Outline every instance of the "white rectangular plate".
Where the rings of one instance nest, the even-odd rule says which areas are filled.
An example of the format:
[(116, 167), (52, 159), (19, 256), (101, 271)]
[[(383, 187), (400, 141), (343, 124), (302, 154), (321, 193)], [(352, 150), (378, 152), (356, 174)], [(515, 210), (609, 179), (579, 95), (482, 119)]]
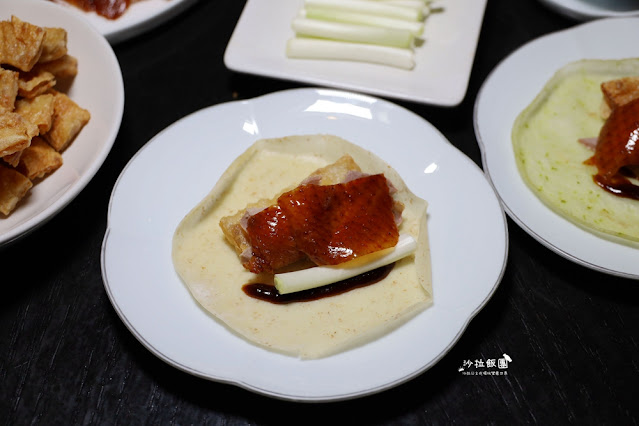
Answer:
[(443, 106), (455, 106), (462, 102), (466, 93), (486, 4), (486, 0), (436, 0), (432, 6), (443, 9), (427, 18), (424, 34), (424, 43), (416, 48), (416, 67), (409, 71), (381, 65), (341, 61), (290, 59), (285, 56), (286, 41), (294, 36), (291, 22), (303, 5), (303, 0), (248, 0), (227, 47), (224, 58), (225, 64), (229, 69), (240, 72), (312, 84), (346, 89), (415, 102)]

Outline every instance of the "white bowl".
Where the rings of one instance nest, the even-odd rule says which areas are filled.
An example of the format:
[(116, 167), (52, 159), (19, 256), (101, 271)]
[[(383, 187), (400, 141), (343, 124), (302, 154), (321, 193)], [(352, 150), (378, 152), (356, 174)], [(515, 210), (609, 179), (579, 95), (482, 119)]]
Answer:
[(34, 0), (0, 0), (0, 19), (9, 20), (13, 14), (22, 20), (40, 26), (61, 27), (67, 30), (69, 54), (77, 58), (79, 70), (68, 92), (69, 96), (80, 106), (90, 111), (91, 119), (72, 143), (63, 153), (64, 165), (33, 187), (29, 193), (9, 216), (0, 218), (0, 246), (15, 240), (38, 227), (60, 211), (77, 196), (93, 177), (103, 163), (115, 140), (120, 126), (124, 107), (124, 85), (118, 61), (111, 47), (104, 37), (89, 24), (65, 8), (48, 1)]

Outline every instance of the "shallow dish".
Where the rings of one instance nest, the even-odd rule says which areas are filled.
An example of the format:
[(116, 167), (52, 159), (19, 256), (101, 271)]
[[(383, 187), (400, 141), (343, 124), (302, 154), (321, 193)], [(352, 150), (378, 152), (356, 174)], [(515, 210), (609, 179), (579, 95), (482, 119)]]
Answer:
[(165, 22), (176, 15), (198, 0), (140, 0), (130, 5), (128, 9), (123, 15), (118, 18), (113, 20), (107, 19), (95, 13), (88, 13), (81, 10), (66, 3), (60, 2), (59, 4), (68, 9), (74, 14), (87, 20), (98, 29), (98, 31), (106, 37), (109, 42), (113, 44), (128, 39), (151, 29)]
[[(323, 401), (348, 399), (388, 389), (414, 377), (434, 365), (455, 344), (474, 315), (482, 308), (496, 289), (504, 271), (507, 249), (507, 227), (499, 201), (478, 166), (451, 145), (428, 121), (385, 100), (333, 90), (297, 89), (210, 107), (179, 120), (152, 139), (132, 159), (116, 182), (108, 210), (108, 223), (101, 254), (103, 281), (114, 308), (131, 332), (155, 355), (177, 368), (203, 378), (231, 384), (277, 398), (300, 401)], [(239, 337), (198, 306), (174, 270), (171, 257), (172, 237), (179, 222), (209, 191), (230, 163), (257, 139), (287, 135), (323, 133), (336, 134), (379, 155), (400, 173), (410, 189), (430, 203), (428, 220), (432, 257), (434, 305), (392, 332), (368, 344), (324, 359), (305, 361), (265, 350)], [(176, 156), (175, 140), (180, 140), (180, 155)]]
[(55, 4), (39, 0), (0, 0), (0, 19), (9, 19), (13, 14), (22, 20), (41, 26), (57, 26), (67, 29), (69, 54), (78, 58), (79, 71), (68, 93), (73, 100), (91, 113), (91, 119), (73, 143), (63, 153), (63, 166), (34, 186), (8, 218), (0, 218), (0, 246), (16, 239), (47, 221), (74, 199), (93, 177), (104, 161), (114, 142), (120, 126), (124, 105), (124, 89), (121, 71), (116, 57), (111, 47), (101, 35), (83, 19)]
[(539, 0), (544, 4), (555, 11), (573, 19), (582, 20), (589, 20), (610, 17), (624, 17), (639, 16), (639, 5), (636, 0)]
[(235, 71), (367, 93), (387, 97), (443, 106), (456, 106), (465, 96), (487, 0), (468, 0), (435, 2), (435, 6), (441, 6), (444, 10), (428, 17), (424, 33), (425, 43), (416, 49), (416, 67), (409, 71), (373, 64), (337, 61), (287, 59), (285, 55), (286, 41), (294, 35), (290, 24), (303, 4), (302, 0), (248, 0), (226, 49), (224, 60), (227, 67)]
[(523, 46), (500, 63), (488, 77), (479, 92), (474, 111), (474, 123), (476, 135), (482, 152), (483, 165), (507, 212), (516, 223), (545, 246), (568, 259), (587, 267), (606, 273), (635, 279), (639, 278), (638, 249), (601, 238), (575, 225), (552, 211), (530, 191), (519, 174), (514, 157), (511, 139), (512, 126), (518, 114), (528, 106), (554, 73), (568, 63), (582, 59), (615, 59), (639, 57), (639, 47), (633, 43), (618, 43), (618, 40), (631, 40), (639, 37), (639, 18), (610, 18), (585, 23), (571, 29), (544, 36)]

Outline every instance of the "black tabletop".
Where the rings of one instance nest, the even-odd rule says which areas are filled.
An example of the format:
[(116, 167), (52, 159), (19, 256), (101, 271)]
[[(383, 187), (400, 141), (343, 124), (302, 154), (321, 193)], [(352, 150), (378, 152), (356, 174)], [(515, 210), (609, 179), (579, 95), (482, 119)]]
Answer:
[[(149, 352), (126, 328), (109, 302), (101, 277), (100, 250), (106, 228), (107, 206), (114, 183), (128, 161), (154, 135), (183, 116), (207, 106), (302, 86), (297, 83), (240, 74), (225, 69), (222, 56), (245, 2), (237, 0), (200, 1), (160, 27), (114, 46), (124, 77), (126, 101), (122, 124), (116, 142), (100, 171), (78, 197), (44, 226), (0, 251), (0, 422), (7, 424), (211, 424), (222, 425), (249, 424), (509, 424), (637, 424), (639, 413), (636, 403), (639, 392), (639, 282), (599, 273), (575, 264), (544, 248), (509, 219), (509, 256), (502, 282), (487, 305), (472, 321), (455, 346), (440, 362), (413, 380), (392, 389), (358, 399), (327, 403), (297, 403), (268, 398), (231, 385), (203, 380), (173, 368)], [(473, 128), (473, 106), (482, 82), (500, 61), (524, 43), (545, 34), (579, 24), (544, 7), (538, 0), (488, 0), (467, 94), (461, 105), (451, 108), (396, 102), (432, 122), (450, 141), (481, 167), (481, 156)], [(476, 363), (495, 362), (506, 354), (510, 357), (506, 375), (471, 375), (458, 371), (461, 365), (480, 371)]]

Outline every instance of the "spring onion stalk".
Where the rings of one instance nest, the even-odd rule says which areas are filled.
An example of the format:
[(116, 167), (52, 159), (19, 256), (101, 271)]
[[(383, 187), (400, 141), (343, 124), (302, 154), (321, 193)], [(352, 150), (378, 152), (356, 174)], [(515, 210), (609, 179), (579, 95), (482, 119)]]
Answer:
[(414, 253), (417, 247), (417, 242), (411, 235), (401, 235), (395, 247), (394, 247), (354, 259), (339, 265), (327, 266), (320, 266), (297, 271), (278, 274), (274, 276), (275, 286), (280, 294), (292, 293), (319, 287), (350, 278), (397, 261)]
[(428, 5), (422, 0), (366, 0), (369, 1), (376, 1), (382, 3), (400, 6), (408, 7), (417, 9), (426, 7)]
[(427, 5), (433, 2), (435, 0), (365, 0), (368, 1), (372, 1), (384, 3), (404, 3), (411, 6), (417, 6), (417, 4), (422, 5), (420, 6)]
[(383, 16), (411, 21), (420, 21), (424, 18), (422, 8), (413, 8), (388, 4), (382, 2), (366, 0), (305, 0), (304, 5), (304, 9), (322, 9), (337, 10), (345, 12), (364, 13), (375, 15)]
[(422, 19), (426, 17), (430, 14), (431, 9), (429, 5), (422, 0), (378, 0), (385, 4), (400, 6), (418, 9), (422, 9)]
[(424, 22), (416, 21), (408, 21), (401, 19), (391, 18), (375, 15), (360, 13), (345, 12), (337, 10), (318, 8), (308, 10), (304, 9), (300, 11), (300, 16), (305, 18), (345, 23), (367, 25), (386, 28), (410, 31), (416, 37), (422, 36), (424, 29)]
[(292, 27), (297, 36), (312, 37), (360, 43), (365, 43), (403, 48), (412, 48), (413, 36), (409, 31), (361, 25), (302, 18), (297, 18), (292, 21)]
[(389, 4), (396, 5), (402, 5), (407, 7), (416, 8), (423, 8), (430, 9), (430, 5), (436, 0), (365, 0), (370, 1)]
[(319, 39), (296, 37), (288, 40), (286, 49), (286, 53), (289, 58), (308, 59), (340, 60), (375, 63), (409, 70), (415, 67), (414, 53), (411, 49), (407, 49), (388, 46), (384, 46)]

